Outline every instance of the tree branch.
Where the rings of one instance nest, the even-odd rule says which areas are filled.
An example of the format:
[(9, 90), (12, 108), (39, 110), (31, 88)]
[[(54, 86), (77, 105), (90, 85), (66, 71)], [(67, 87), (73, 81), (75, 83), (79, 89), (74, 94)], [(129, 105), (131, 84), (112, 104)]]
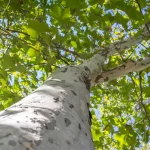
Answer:
[(139, 72), (139, 77), (140, 85), (139, 83), (140, 93), (140, 97), (139, 101), (140, 105), (142, 108), (140, 108), (144, 111), (144, 115), (145, 114), (147, 119), (148, 119), (149, 122), (150, 120), (150, 118), (148, 114), (149, 114), (147, 111), (147, 110), (143, 102), (144, 98), (143, 100), (143, 93), (142, 80), (142, 75), (141, 77), (142, 72)]
[(82, 58), (79, 54), (74, 51), (72, 51), (66, 48), (62, 47), (56, 47), (58, 46), (54, 47), (57, 49), (61, 49), (61, 50), (72, 54), (80, 58)]
[(26, 41), (25, 40), (18, 37), (12, 34), (8, 31), (2, 27), (0, 25), (0, 30), (1, 30), (6, 33), (6, 36), (9, 36), (17, 39), (28, 45), (28, 46), (32, 48), (36, 51), (39, 52), (39, 50), (33, 47), (32, 44)]
[[(138, 0), (136, 0), (136, 2), (142, 15), (143, 15), (143, 19), (144, 18), (143, 11), (142, 13), (142, 8)], [(145, 27), (146, 27), (148, 32), (150, 33), (150, 30), (148, 25), (147, 24), (146, 22)]]
[(12, 29), (6, 28), (5, 30), (12, 32), (19, 33), (23, 34), (27, 36), (31, 36), (30, 35), (24, 32)]
[(137, 61), (138, 62), (133, 61), (129, 61), (122, 65), (118, 67), (114, 68), (110, 70), (104, 71), (100, 74), (96, 76), (95, 81), (93, 84), (93, 85), (96, 84), (104, 82), (107, 82), (127, 74), (131, 72), (140, 71), (144, 69), (145, 69), (150, 66), (150, 55), (143, 60)]
[[(91, 73), (91, 77), (89, 77), (93, 80), (95, 80), (95, 74), (97, 74), (98, 75), (101, 70), (102, 72), (102, 67), (104, 63), (105, 60), (110, 56), (111, 56), (116, 53), (124, 51), (125, 49), (129, 49), (130, 48), (134, 45), (138, 44), (142, 41), (147, 37), (150, 37), (150, 34), (146, 27), (144, 27), (143, 32), (138, 38), (132, 37), (130, 37), (126, 40), (118, 41), (105, 47), (106, 48), (99, 48), (99, 50), (100, 52), (94, 55), (91, 59), (85, 61), (80, 65), (82, 66), (86, 66), (90, 69)], [(150, 23), (147, 23), (147, 24), (150, 29)]]

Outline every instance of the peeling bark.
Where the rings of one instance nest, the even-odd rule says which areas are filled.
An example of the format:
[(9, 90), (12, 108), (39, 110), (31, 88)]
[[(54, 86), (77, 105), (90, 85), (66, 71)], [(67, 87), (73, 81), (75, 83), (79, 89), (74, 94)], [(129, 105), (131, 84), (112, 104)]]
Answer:
[(147, 23), (147, 27), (144, 27), (143, 29), (143, 33), (137, 38), (136, 39), (133, 35), (133, 37), (129, 37), (128, 39), (120, 41), (118, 41), (109, 45), (104, 48), (100, 47), (95, 49), (101, 51), (95, 55), (90, 59), (85, 61), (80, 65), (83, 66), (88, 66), (88, 68), (90, 68), (91, 73), (90, 78), (92, 79), (91, 84), (94, 85), (95, 83), (95, 82), (97, 75), (99, 75), (102, 71), (102, 66), (103, 66), (106, 59), (110, 56), (114, 55), (116, 53), (124, 51), (132, 47), (133, 46), (138, 44), (144, 40), (145, 38), (150, 37), (150, 34), (148, 29), (147, 28), (148, 26), (150, 30), (150, 23)]
[(51, 75), (43, 85), (36, 90), (31, 94), (22, 100), (11, 107), (0, 113), (0, 149), (3, 150), (94, 150), (93, 142), (92, 140), (89, 121), (89, 106), (87, 106), (87, 102), (89, 105), (89, 87), (87, 88), (86, 82), (90, 73), (88, 69), (79, 67), (68, 66), (60, 69)]
[(138, 62), (133, 61), (129, 61), (122, 65), (117, 67), (110, 70), (107, 70), (100, 73), (100, 75), (97, 75), (96, 80), (95, 78), (95, 83), (92, 83), (94, 84), (92, 85), (97, 84), (110, 81), (114, 79), (118, 79), (117, 78), (125, 75), (131, 72), (140, 71), (144, 70), (145, 69), (150, 66), (150, 54), (149, 56), (145, 58), (142, 60), (136, 61)]
[[(142, 69), (149, 65), (149, 58), (135, 64), (134, 62), (132, 63), (133, 69), (129, 70), (128, 64), (119, 68), (114, 69), (116, 72), (111, 71), (102, 73), (101, 67), (108, 56), (110, 56), (119, 51), (121, 51), (131, 47), (133, 45), (137, 44), (150, 34), (145, 29), (143, 33), (139, 38), (136, 39), (132, 37), (127, 40), (114, 43), (100, 50), (100, 52), (87, 61), (82, 64), (78, 66), (72, 66), (64, 67), (53, 73), (42, 86), (16, 104), (10, 107), (4, 111), (0, 112), (0, 150), (94, 150), (94, 146), (93, 143), (90, 129), (91, 117), (89, 111), (89, 100), (90, 96), (89, 94), (91, 82), (92, 84), (109, 81), (109, 80), (114, 78), (113, 74), (117, 76), (116, 74), (118, 70), (122, 70), (120, 75), (122, 75), (129, 71), (135, 71), (134, 66), (137, 70)], [(102, 77), (104, 79), (101, 81)]]

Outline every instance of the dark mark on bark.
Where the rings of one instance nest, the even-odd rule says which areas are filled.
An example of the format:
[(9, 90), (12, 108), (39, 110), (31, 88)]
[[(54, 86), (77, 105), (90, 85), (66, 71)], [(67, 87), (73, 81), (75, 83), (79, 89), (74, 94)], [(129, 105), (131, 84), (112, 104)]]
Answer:
[(58, 111), (56, 111), (54, 112), (57, 117), (60, 113), (59, 111)]
[(87, 133), (84, 134), (87, 136)]
[(83, 77), (81, 76), (77, 77), (79, 78), (79, 81), (84, 82)]
[(109, 80), (108, 76), (107, 78), (106, 76), (104, 79), (105, 82)]
[(90, 111), (89, 112), (89, 124), (91, 127), (92, 123), (92, 115)]
[(61, 80), (61, 82), (65, 83), (66, 80)]
[(64, 121), (67, 127), (71, 124), (71, 121), (67, 118), (65, 118)]
[(67, 68), (63, 68), (65, 69), (60, 72), (64, 72), (64, 73), (69, 69)]
[(87, 105), (88, 110), (89, 110), (90, 104), (88, 102)]
[(58, 102), (59, 100), (59, 98), (53, 98), (55, 102)]
[(51, 143), (53, 143), (53, 139), (49, 138), (48, 137), (48, 141)]
[(84, 66), (85, 71), (90, 71), (90, 69), (86, 66)]
[(90, 80), (91, 81), (90, 79), (86, 78), (85, 82), (87, 90), (90, 91), (91, 84)]
[(52, 121), (45, 124), (46, 128), (46, 129), (53, 130), (55, 129), (56, 124), (56, 120), (52, 120)]
[(124, 64), (121, 66), (125, 68), (127, 66)]
[(102, 75), (98, 75), (95, 80), (96, 84), (101, 77), (102, 79)]
[(76, 80), (73, 81), (78, 82)]
[(109, 51), (105, 49), (102, 53), (101, 51), (101, 55), (106, 57), (109, 52)]
[(53, 116), (50, 117), (53, 119), (55, 119), (55, 117)]
[(92, 115), (89, 108), (90, 108), (90, 104), (88, 103), (87, 102), (87, 106), (89, 113), (89, 120), (88, 120), (90, 127), (92, 123)]
[(41, 144), (42, 140), (36, 140), (33, 142), (37, 145), (35, 146), (39, 146)]
[(71, 91), (76, 97), (77, 94), (72, 90)]
[(143, 66), (146, 64), (142, 63), (140, 64)]
[(9, 133), (4, 136), (0, 136), (0, 140), (7, 137), (11, 135), (11, 133)]
[(66, 142), (69, 146), (70, 145), (70, 141), (66, 140)]
[(81, 126), (80, 123), (78, 124), (79, 130), (81, 130)]
[(69, 106), (71, 109), (75, 107), (74, 106), (73, 104), (69, 104)]
[(12, 140), (11, 139), (8, 143), (8, 145), (12, 146), (16, 146), (16, 142)]

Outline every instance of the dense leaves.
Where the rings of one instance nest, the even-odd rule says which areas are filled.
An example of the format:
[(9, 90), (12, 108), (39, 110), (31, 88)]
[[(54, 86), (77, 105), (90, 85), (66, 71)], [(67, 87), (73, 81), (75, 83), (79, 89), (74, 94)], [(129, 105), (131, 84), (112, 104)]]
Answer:
[[(15, 103), (23, 97), (27, 95), (41, 84), (51, 72), (62, 66), (71, 64), (75, 65), (80, 64), (83, 60), (88, 59), (98, 52), (98, 47), (103, 47), (117, 40), (121, 40), (133, 35), (137, 38), (141, 33), (141, 27), (150, 20), (150, 0), (144, 0), (88, 0), (84, 1), (76, 0), (16, 0), (1, 0), (0, 15), (0, 87), (0, 111)], [(97, 150), (105, 149), (132, 150), (136, 148), (148, 149), (150, 133), (150, 85), (150, 77), (149, 68), (139, 73), (131, 73), (123, 77), (105, 84), (98, 85), (91, 90), (91, 108), (93, 119), (92, 130), (94, 143)], [(129, 60), (139, 60), (149, 54), (150, 50), (149, 45), (149, 41), (143, 41), (129, 50), (108, 58), (104, 67), (105, 70), (115, 67)]]

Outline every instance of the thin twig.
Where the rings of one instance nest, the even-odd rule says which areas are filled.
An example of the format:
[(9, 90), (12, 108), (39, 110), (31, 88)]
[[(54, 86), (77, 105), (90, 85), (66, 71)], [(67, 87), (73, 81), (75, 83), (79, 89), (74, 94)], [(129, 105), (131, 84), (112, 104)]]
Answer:
[(132, 75), (132, 73), (129, 73), (131, 79), (134, 87), (137, 98), (139, 99), (139, 97), (138, 93), (136, 89), (136, 85)]
[(150, 118), (144, 104), (143, 103), (143, 94), (142, 81), (142, 74), (141, 76), (142, 72), (141, 70), (139, 73), (139, 79), (140, 85), (139, 83), (140, 93), (140, 100), (139, 98), (140, 102), (141, 106), (142, 106), (146, 116), (149, 121), (150, 121)]
[(139, 44), (142, 45), (147, 51), (147, 47), (142, 43)]
[[(141, 6), (138, 0), (136, 0), (136, 2), (142, 15), (144, 17)], [(147, 24), (147, 22), (145, 25), (149, 33), (150, 33), (150, 30)]]
[(79, 54), (73, 51), (70, 51), (69, 49), (62, 47), (57, 47), (55, 48), (60, 49), (66, 52), (68, 52), (72, 54), (77, 56), (78, 57), (82, 58)]
[(66, 65), (70, 65), (63, 57), (62, 59), (63, 56), (59, 54), (60, 55), (56, 56), (56, 58), (61, 59)]
[(24, 34), (25, 35), (30, 36), (30, 35), (21, 31), (19, 31), (7, 28), (6, 30), (11, 32), (15, 32)]
[(19, 38), (12, 34), (7, 31), (1, 27), (0, 26), (0, 30), (5, 31), (3, 32), (7, 33), (7, 35), (17, 39), (23, 42), (28, 45), (28, 46), (32, 48), (38, 52), (39, 52), (39, 50), (33, 47), (31, 44), (24, 40)]
[(2, 13), (2, 17), (6, 11), (7, 10), (11, 0), (9, 0), (9, 1), (5, 9)]

